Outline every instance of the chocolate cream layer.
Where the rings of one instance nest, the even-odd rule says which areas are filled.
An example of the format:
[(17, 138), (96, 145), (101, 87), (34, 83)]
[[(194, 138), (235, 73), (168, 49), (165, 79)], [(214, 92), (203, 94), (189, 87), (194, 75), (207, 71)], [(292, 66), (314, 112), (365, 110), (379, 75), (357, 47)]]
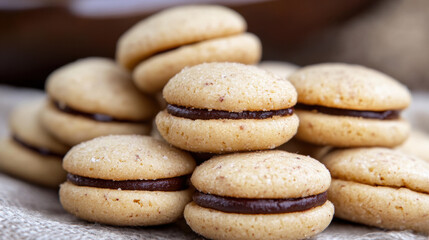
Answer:
[(186, 118), (194, 120), (201, 119), (199, 120), (222, 119), (264, 119), (271, 118), (275, 116), (285, 116), (293, 114), (293, 108), (282, 109), (278, 110), (266, 111), (251, 111), (233, 112), (218, 110), (198, 109), (194, 108), (190, 108), (168, 104), (166, 109), (168, 113), (174, 116)]
[(147, 123), (147, 121), (140, 121), (132, 120), (118, 119), (114, 117), (105, 114), (95, 113), (89, 113), (80, 111), (63, 104), (61, 104), (57, 101), (53, 101), (54, 106), (60, 111), (65, 113), (84, 117), (93, 120), (101, 122), (109, 122), (130, 123)]
[(400, 117), (400, 111), (398, 110), (375, 111), (367, 111), (353, 110), (333, 108), (316, 105), (315, 105), (296, 104), (295, 108), (299, 110), (314, 111), (322, 113), (331, 115), (344, 116), (359, 117), (373, 119), (386, 120), (399, 119)]
[(276, 199), (251, 199), (241, 198), (225, 197), (203, 193), (196, 191), (193, 196), (193, 201), (198, 205), (202, 207), (208, 208), (230, 213), (255, 214), (265, 214), (286, 213), (304, 211), (324, 204), (327, 200), (327, 192), (316, 195), (300, 198)]
[(61, 158), (61, 159), (65, 156), (62, 154), (54, 152), (47, 148), (41, 147), (37, 147), (27, 143), (16, 136), (12, 136), (12, 139), (21, 146), (27, 149), (44, 156), (55, 157)]
[(189, 175), (177, 177), (153, 180), (129, 180), (119, 181), (99, 179), (85, 177), (72, 174), (68, 172), (67, 176), (67, 180), (76, 185), (80, 186), (84, 186), (100, 188), (116, 189), (127, 190), (134, 190), (157, 191), (178, 191), (186, 189), (189, 187), (188, 181)]

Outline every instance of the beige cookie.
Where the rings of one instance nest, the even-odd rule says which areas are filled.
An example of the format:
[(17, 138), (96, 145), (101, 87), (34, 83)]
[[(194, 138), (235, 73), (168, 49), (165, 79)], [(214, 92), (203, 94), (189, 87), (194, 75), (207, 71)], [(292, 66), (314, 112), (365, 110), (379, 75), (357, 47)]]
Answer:
[(167, 109), (158, 114), (156, 120), (157, 127), (164, 139), (175, 146), (192, 152), (210, 152), (215, 153), (270, 149), (280, 145), (287, 141), (295, 134), (298, 124), (298, 119), (293, 112), (292, 108), (295, 104), (297, 96), (293, 86), (287, 81), (282, 81), (274, 75), (256, 67), (235, 63), (207, 63), (184, 69), (169, 81), (163, 92), (164, 97), (168, 104)]
[(188, 5), (167, 9), (141, 21), (125, 33), (119, 40), (117, 48), (116, 57), (119, 64), (133, 71), (133, 79), (138, 88), (144, 92), (154, 94), (161, 91), (167, 81), (184, 68), (208, 62), (237, 62), (247, 64), (255, 64), (260, 60), (262, 52), (260, 40), (253, 34), (245, 33), (246, 23), (240, 15), (232, 10), (222, 6), (210, 5)]
[(291, 140), (280, 146), (275, 149), (280, 150), (281, 150), (302, 155), (309, 156), (318, 160), (319, 160), (328, 153), (332, 150), (332, 147), (326, 146), (321, 146), (301, 141), (295, 138), (292, 138)]
[(295, 87), (298, 93), (298, 102), (303, 104), (312, 105), (318, 105), (335, 108), (355, 110), (377, 111), (394, 110), (399, 110), (407, 108), (411, 101), (411, 96), (406, 87), (394, 79), (382, 73), (372, 69), (361, 66), (341, 63), (324, 63), (301, 68), (289, 77), (288, 79)]
[(62, 158), (69, 148), (55, 139), (44, 130), (41, 125), (39, 119), (39, 113), (45, 99), (39, 98), (17, 106), (11, 113), (9, 120), (12, 136), (7, 139), (2, 140), (0, 144), (0, 169), (4, 172), (33, 183), (51, 187), (58, 187), (60, 183), (64, 181), (66, 173), (62, 168)]
[(130, 74), (110, 60), (102, 58), (87, 58), (69, 64), (53, 72), (48, 78), (46, 85), (46, 90), (51, 100), (50, 104), (42, 110), (42, 123), (49, 132), (63, 142), (72, 145), (100, 136), (111, 134), (148, 134), (151, 120), (157, 110), (157, 105), (155, 101), (139, 92), (133, 84)]
[(14, 137), (36, 148), (44, 148), (49, 150), (59, 155), (64, 155), (70, 148), (61, 143), (50, 135), (41, 125), (40, 120), (40, 112), (43, 107), (45, 103), (45, 98), (41, 98), (39, 99), (35, 99), (30, 102), (26, 102), (22, 104), (17, 106), (11, 113), (9, 119), (9, 123), (10, 129)]
[(4, 139), (0, 141), (0, 171), (4, 172), (16, 177), (27, 181), (34, 184), (37, 184), (48, 187), (57, 188), (66, 178), (66, 172), (62, 169), (61, 157), (55, 156), (44, 155), (26, 147), (12, 139)]
[(70, 146), (73, 146), (84, 141), (95, 138), (96, 137), (114, 134), (149, 134), (150, 130), (150, 124), (146, 124), (129, 122), (120, 122), (116, 121), (106, 122), (99, 121), (80, 115), (66, 113), (56, 108), (52, 102), (47, 102), (39, 114), (44, 127), (54, 136), (62, 142)]
[(387, 75), (362, 66), (336, 63), (328, 63), (309, 66), (300, 69), (288, 78), (297, 89), (298, 95), (297, 113), (301, 124), (297, 134), (298, 139), (316, 144), (330, 145), (340, 147), (378, 146), (393, 147), (398, 145), (405, 141), (409, 133), (409, 124), (400, 118), (400, 111), (404, 109), (410, 104), (411, 96), (407, 88)]
[(193, 44), (184, 46), (173, 50), (158, 54), (140, 63), (135, 69), (133, 73), (133, 78), (137, 86), (143, 91), (149, 93), (153, 93), (161, 91), (169, 79), (185, 67), (193, 66), (205, 62), (238, 62), (246, 64), (253, 64), (259, 61), (261, 54), (261, 43), (255, 35), (248, 33), (227, 37), (208, 40)]
[(156, 53), (183, 45), (197, 42), (209, 39), (218, 38), (238, 34), (245, 31), (246, 27), (246, 22), (240, 15), (232, 10), (225, 7), (212, 5), (188, 5), (169, 8), (141, 21), (122, 35), (118, 42), (116, 56), (118, 62), (123, 66), (129, 69), (133, 68), (140, 61)]
[(46, 84), (46, 90), (50, 98), (54, 101), (78, 111), (91, 114), (104, 114), (120, 120), (131, 120), (140, 121), (149, 119), (155, 115), (157, 108), (154, 101), (137, 90), (132, 82), (130, 74), (125, 70), (117, 65), (114, 61), (104, 58), (93, 57), (79, 60), (68, 64), (54, 71), (48, 78)]
[(285, 79), (286, 79), (293, 73), (299, 69), (299, 66), (296, 65), (291, 63), (279, 61), (263, 61), (258, 64), (259, 67), (263, 69), (271, 72)]
[(85, 220), (113, 225), (130, 226), (144, 226), (170, 223), (181, 217), (185, 206), (191, 199), (192, 189), (188, 185), (189, 176), (195, 167), (195, 162), (190, 155), (172, 147), (165, 143), (147, 136), (131, 135), (113, 135), (96, 138), (80, 144), (72, 148), (65, 156), (63, 166), (68, 173), (67, 182), (61, 185), (60, 192), (60, 200), (63, 207), (69, 212)]
[(70, 173), (92, 178), (115, 180), (115, 181), (128, 180), (171, 178), (186, 175), (191, 173), (195, 167), (195, 163), (189, 154), (170, 146), (166, 143), (147, 136), (133, 135), (112, 135), (110, 136), (100, 137), (91, 141), (84, 142), (73, 147), (67, 154), (64, 159), (63, 167)]
[(416, 130), (412, 130), (409, 137), (407, 139), (404, 143), (396, 148), (396, 149), (401, 151), (405, 153), (414, 155), (420, 158), (429, 162), (429, 156), (428, 149), (427, 149), (429, 145), (429, 135), (424, 132)]
[(215, 157), (203, 163), (194, 170), (191, 180), (197, 191), (193, 197), (194, 201), (186, 206), (184, 216), (189, 226), (196, 232), (210, 239), (301, 239), (313, 236), (324, 230), (332, 220), (334, 209), (332, 203), (327, 200), (327, 192), (331, 180), (329, 172), (320, 162), (309, 157), (277, 150), (246, 153), (239, 153)]
[(325, 156), (323, 162), (330, 171), (333, 179), (329, 192), (329, 198), (334, 204), (336, 209), (335, 213), (337, 217), (356, 222), (388, 229), (404, 230), (408, 229), (429, 234), (429, 228), (429, 184), (429, 164), (425, 161), (397, 151), (385, 148), (357, 148), (353, 149), (336, 150)]
[(327, 145), (339, 147), (353, 147), (368, 146), (366, 147), (376, 146), (395, 147), (409, 137), (410, 125), (406, 120), (402, 119), (382, 120), (362, 118), (346, 116), (335, 116), (317, 112), (301, 110), (296, 110), (296, 113), (299, 117), (300, 123), (296, 138), (307, 142), (319, 145)]

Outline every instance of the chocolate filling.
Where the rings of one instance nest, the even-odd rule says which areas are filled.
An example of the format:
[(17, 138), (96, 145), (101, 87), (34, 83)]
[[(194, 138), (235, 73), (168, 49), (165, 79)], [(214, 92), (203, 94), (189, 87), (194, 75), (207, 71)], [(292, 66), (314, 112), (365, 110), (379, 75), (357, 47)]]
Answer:
[(198, 205), (202, 207), (209, 208), (225, 212), (233, 213), (252, 214), (263, 214), (286, 213), (304, 211), (324, 204), (327, 200), (327, 192), (316, 195), (300, 198), (278, 199), (249, 199), (241, 198), (223, 197), (215, 195), (207, 194), (200, 192), (195, 192), (193, 196), (193, 201)]
[(199, 165), (213, 157), (220, 154), (209, 153), (199, 152), (189, 152), (194, 159), (197, 163), (197, 165)]
[(131, 180), (119, 181), (99, 179), (89, 178), (68, 173), (67, 176), (67, 180), (78, 186), (84, 186), (100, 188), (116, 189), (127, 190), (135, 190), (158, 191), (177, 191), (187, 189), (189, 185), (188, 183), (189, 175), (172, 178), (169, 178), (153, 180)]
[(376, 111), (365, 111), (353, 110), (333, 108), (315, 105), (296, 104), (295, 108), (297, 109), (309, 111), (314, 111), (326, 114), (333, 115), (343, 116), (360, 117), (364, 118), (384, 120), (399, 119), (400, 115), (400, 111), (398, 110)]
[(60, 103), (56, 101), (53, 101), (53, 103), (57, 109), (65, 113), (84, 117), (93, 120), (101, 122), (109, 122), (130, 123), (147, 123), (147, 121), (127, 120), (122, 119), (118, 119), (108, 115), (96, 113), (88, 113), (77, 110), (66, 105)]
[(285, 116), (293, 114), (293, 108), (284, 109), (268, 111), (252, 111), (232, 112), (217, 110), (197, 109), (184, 107), (168, 104), (166, 109), (168, 113), (175, 116), (180, 117), (186, 118), (194, 120), (198, 119), (202, 120), (217, 119), (265, 119), (270, 118), (276, 116)]
[(46, 148), (33, 146), (23, 141), (16, 136), (12, 136), (13, 140), (17, 143), (23, 147), (35, 152), (44, 156), (48, 156), (61, 158), (61, 160), (64, 156), (63, 154), (57, 153), (50, 150)]

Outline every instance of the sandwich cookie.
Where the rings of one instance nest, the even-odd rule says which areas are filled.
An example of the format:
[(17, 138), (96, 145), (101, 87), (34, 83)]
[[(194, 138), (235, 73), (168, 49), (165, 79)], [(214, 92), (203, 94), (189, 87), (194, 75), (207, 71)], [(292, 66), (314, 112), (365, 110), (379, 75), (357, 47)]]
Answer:
[(296, 92), (292, 85), (287, 81), (280, 80), (276, 75), (256, 67), (237, 63), (207, 63), (184, 69), (169, 81), (163, 91), (163, 95), (168, 104), (167, 109), (159, 113), (156, 118), (157, 128), (166, 141), (179, 148), (194, 152), (202, 152), (219, 153), (271, 149), (277, 147), (290, 139), (296, 132), (299, 121), (293, 110), (297, 97)]
[(295, 110), (301, 120), (297, 135), (298, 139), (320, 145), (330, 145), (340, 147), (377, 146), (394, 147), (405, 141), (408, 136), (410, 129), (409, 123), (400, 118), (400, 111), (404, 109), (410, 104), (411, 96), (407, 88), (385, 74), (361, 66), (335, 63), (309, 66), (297, 71), (288, 78), (295, 87), (298, 93), (298, 103)]
[(336, 150), (325, 156), (323, 162), (331, 172), (332, 182), (328, 192), (329, 199), (335, 206), (335, 216), (340, 218), (359, 223), (388, 229), (407, 230), (413, 230), (424, 233), (429, 235), (429, 163), (415, 157), (393, 150), (385, 148), (355, 148), (357, 149)]
[(291, 63), (279, 61), (263, 61), (258, 64), (258, 68), (259, 67), (267, 71), (269, 71), (283, 78), (283, 79), (287, 79), (290, 75), (299, 69), (300, 68), (296, 65)]
[(12, 135), (11, 137), (0, 142), (0, 170), (4, 172), (36, 184), (51, 187), (58, 187), (66, 178), (66, 173), (62, 168), (62, 158), (69, 148), (56, 140), (45, 131), (42, 127), (39, 120), (39, 112), (44, 103), (44, 99), (38, 99), (27, 103), (22, 104), (16, 107), (11, 113), (9, 122)]
[(327, 200), (327, 192), (331, 179), (329, 172), (320, 162), (309, 157), (282, 151), (273, 150), (259, 152), (231, 154), (212, 158), (196, 168), (191, 178), (192, 183), (197, 190), (193, 197), (193, 201), (186, 206), (184, 216), (188, 225), (196, 232), (207, 238), (214, 239), (301, 239), (313, 236), (323, 231), (331, 222), (334, 212), (333, 204)]
[(185, 205), (191, 200), (193, 189), (188, 186), (189, 176), (195, 167), (195, 162), (188, 154), (172, 147), (165, 143), (147, 136), (129, 135), (112, 135), (97, 138), (80, 144), (72, 148), (64, 158), (63, 167), (68, 172), (67, 180), (60, 188), (60, 201), (65, 210), (79, 217), (88, 221), (121, 226), (143, 226), (164, 224), (173, 222), (182, 216)]
[(49, 132), (61, 141), (71, 146), (96, 137), (111, 134), (149, 134), (151, 119), (157, 111), (157, 106), (154, 101), (137, 90), (133, 84), (129, 73), (115, 64), (112, 60), (101, 58), (87, 58), (68, 64), (53, 72), (47, 79), (46, 88), (50, 100), (41, 111), (41, 119), (44, 126)]
[(261, 42), (254, 34), (246, 33), (246, 22), (238, 13), (225, 7), (212, 5), (189, 5), (167, 9), (141, 21), (125, 33), (119, 40), (116, 55), (117, 61), (123, 66), (133, 71), (133, 78), (139, 89), (147, 93), (155, 93), (161, 91), (167, 81), (186, 66), (192, 66), (206, 62), (238, 62), (246, 64), (253, 64), (259, 61), (261, 54)]
[(403, 152), (407, 154), (411, 154), (413, 155), (429, 162), (428, 145), (429, 147), (429, 135), (424, 132), (416, 130), (412, 130), (410, 134), (410, 135), (405, 142), (396, 148), (398, 150)]

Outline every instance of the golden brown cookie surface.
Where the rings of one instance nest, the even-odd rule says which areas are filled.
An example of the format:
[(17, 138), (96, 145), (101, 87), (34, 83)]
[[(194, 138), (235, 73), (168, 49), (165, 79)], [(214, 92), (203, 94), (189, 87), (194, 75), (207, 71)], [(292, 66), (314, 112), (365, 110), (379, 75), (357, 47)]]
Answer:
[(298, 93), (297, 113), (301, 124), (297, 134), (298, 139), (316, 144), (329, 145), (339, 147), (370, 147), (374, 146), (391, 147), (399, 145), (407, 139), (410, 129), (409, 124), (400, 118), (400, 111), (408, 107), (411, 101), (411, 96), (407, 88), (392, 78), (378, 71), (356, 65), (337, 63), (326, 63), (304, 67), (294, 73), (288, 78), (295, 87)]
[(333, 181), (328, 193), (329, 198), (334, 204), (336, 209), (335, 213), (337, 217), (364, 224), (390, 229), (396, 229), (403, 230), (408, 229), (429, 234), (429, 216), (425, 213), (429, 212), (429, 190), (428, 186), (429, 178), (429, 164), (425, 161), (398, 151), (385, 148), (357, 148), (333, 151), (324, 157), (323, 161), (332, 174)]
[(327, 200), (326, 192), (329, 187), (331, 179), (328, 170), (318, 161), (309, 157), (276, 150), (247, 153), (237, 153), (214, 157), (198, 166), (192, 175), (191, 180), (197, 191), (193, 197), (193, 201), (186, 206), (184, 216), (189, 226), (196, 232), (208, 238), (215, 239), (299, 239), (311, 237), (323, 231), (329, 224), (332, 219), (334, 210), (332, 203)]
[(225, 7), (212, 5), (190, 5), (188, 6), (181, 6), (167, 9), (156, 14), (140, 22), (127, 31), (119, 40), (116, 55), (118, 62), (125, 67), (131, 69), (140, 61), (155, 53), (187, 44), (209, 39), (222, 37), (237, 34), (246, 30), (246, 23), (242, 17), (237, 13)]
[(60, 201), (64, 208), (69, 212), (85, 220), (113, 225), (128, 226), (144, 226), (164, 224), (173, 222), (182, 216), (185, 205), (190, 201), (193, 190), (187, 183), (189, 176), (195, 166), (195, 161), (186, 153), (172, 147), (165, 143), (147, 136), (131, 135), (112, 135), (97, 138), (80, 144), (72, 148), (64, 158), (63, 168), (68, 171), (67, 182), (61, 185), (60, 192)]
[(299, 122), (292, 108), (296, 102), (296, 92), (291, 84), (268, 72), (257, 67), (234, 63), (207, 63), (184, 69), (169, 81), (162, 93), (168, 104), (167, 109), (158, 114), (156, 120), (157, 127), (164, 139), (175, 146), (192, 152), (209, 152), (216, 153), (242, 151), (271, 149), (289, 140), (296, 132)]

